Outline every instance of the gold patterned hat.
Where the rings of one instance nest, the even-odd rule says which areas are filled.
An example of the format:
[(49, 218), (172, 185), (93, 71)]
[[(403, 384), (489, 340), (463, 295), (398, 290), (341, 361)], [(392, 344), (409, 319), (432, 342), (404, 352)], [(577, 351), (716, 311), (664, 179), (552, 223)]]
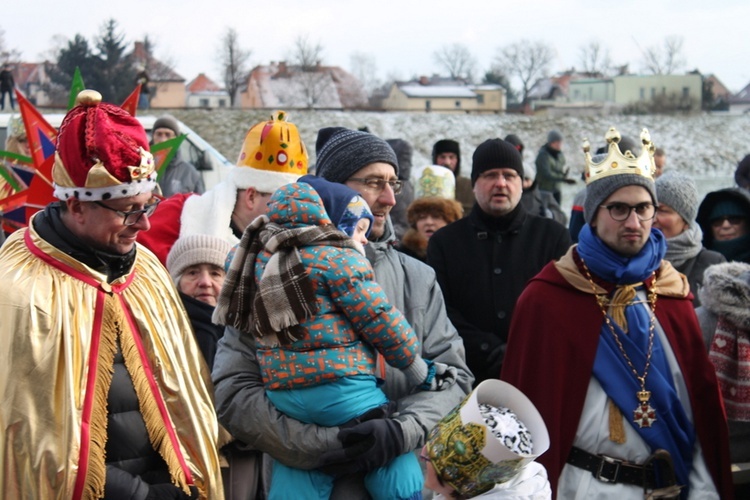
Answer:
[(308, 164), (308, 153), (295, 125), (287, 121), (288, 115), (283, 111), (275, 111), (269, 120), (255, 124), (247, 133), (237, 161), (237, 168), (232, 169), (230, 177), (239, 189), (253, 187), (258, 191), (271, 193), (283, 185), (294, 182), (301, 176), (307, 174)]
[(446, 167), (437, 165), (430, 165), (413, 169), (411, 175), (411, 180), (414, 187), (414, 199), (429, 197), (440, 197), (450, 199), (455, 199), (455, 176), (451, 170)]
[(154, 159), (149, 151), (147, 135), (139, 121), (119, 106), (103, 103), (101, 94), (93, 90), (83, 90), (78, 94), (75, 107), (66, 114), (59, 131), (52, 175), (54, 183), (54, 196), (62, 200), (77, 198), (84, 201), (94, 201), (129, 197), (155, 190), (157, 176)]
[[(526, 465), (549, 448), (549, 436), (542, 417), (528, 398), (520, 391), (504, 381), (490, 379), (481, 382), (465, 400), (447, 415), (430, 431), (425, 449), (437, 475), (461, 495), (467, 497), (474, 497), (492, 489), (494, 485), (508, 481)], [(497, 422), (485, 412), (488, 407), (502, 410), (503, 415), (509, 417), (510, 426), (504, 424), (491, 428)], [(516, 432), (524, 427), (528, 432)]]

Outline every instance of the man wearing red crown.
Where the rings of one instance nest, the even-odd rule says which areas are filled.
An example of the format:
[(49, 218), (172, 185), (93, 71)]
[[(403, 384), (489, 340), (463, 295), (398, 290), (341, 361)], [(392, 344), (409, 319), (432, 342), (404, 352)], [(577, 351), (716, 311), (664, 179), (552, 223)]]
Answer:
[(157, 203), (152, 194), (156, 176), (146, 134), (139, 122), (121, 108), (101, 102), (100, 93), (89, 90), (79, 93), (77, 104), (65, 117), (59, 131), (53, 175), (55, 195), (61, 202), (51, 204), (32, 218), (28, 228), (14, 232), (0, 251), (0, 309), (0, 345), (0, 451), (3, 465), (0, 471), (0, 489), (7, 498), (210, 499), (223, 498), (217, 449), (218, 427), (211, 399), (210, 378), (194, 340), (189, 323), (167, 272), (150, 252), (135, 243), (138, 232), (148, 230)]
[(607, 136), (610, 154), (600, 163), (592, 163), (587, 141), (584, 145), (587, 164), (587, 190), (584, 208), (585, 224), (578, 241), (561, 260), (550, 263), (530, 282), (519, 299), (511, 326), (502, 378), (522, 390), (538, 408), (550, 431), (550, 449), (539, 460), (547, 469), (553, 492), (560, 498), (643, 498), (645, 493), (654, 498), (733, 498), (726, 421), (717, 380), (704, 348), (687, 280), (663, 259), (667, 247), (663, 234), (652, 226), (657, 201), (654, 184), (653, 146), (646, 130), (642, 134), (643, 152), (637, 157), (630, 151), (620, 152), (618, 131), (611, 129)]

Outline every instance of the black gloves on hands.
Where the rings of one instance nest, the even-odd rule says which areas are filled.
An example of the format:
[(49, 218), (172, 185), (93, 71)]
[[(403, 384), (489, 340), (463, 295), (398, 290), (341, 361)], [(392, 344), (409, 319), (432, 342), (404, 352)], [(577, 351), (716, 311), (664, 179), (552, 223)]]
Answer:
[(365, 421), (351, 427), (344, 427), (337, 436), (343, 445), (342, 449), (326, 452), (321, 457), (321, 471), (334, 476), (342, 476), (361, 471), (368, 472), (383, 466), (403, 453), (404, 441), (403, 431), (399, 422), (389, 418), (381, 418)]
[(190, 486), (191, 495), (187, 495), (182, 489), (170, 483), (150, 485), (148, 495), (146, 496), (146, 500), (194, 500), (198, 499), (198, 489), (194, 486)]

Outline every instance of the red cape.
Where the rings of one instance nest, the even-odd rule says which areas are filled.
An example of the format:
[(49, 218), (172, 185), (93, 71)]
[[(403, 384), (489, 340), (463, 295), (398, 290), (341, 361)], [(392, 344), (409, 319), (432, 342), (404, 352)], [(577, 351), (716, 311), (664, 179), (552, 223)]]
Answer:
[[(552, 262), (530, 281), (518, 300), (511, 325), (501, 378), (512, 384), (528, 396), (540, 412), (547, 426), (550, 437), (550, 449), (536, 460), (546, 466), (554, 497), (557, 491), (558, 480), (573, 443), (590, 381), (602, 323), (602, 314), (593, 295), (573, 288), (563, 277)], [(655, 308), (656, 316), (667, 336), (683, 374), (690, 397), (694, 423), (708, 469), (722, 499), (734, 498), (726, 416), (714, 369), (708, 358), (697, 319), (690, 298), (679, 299), (660, 295)]]

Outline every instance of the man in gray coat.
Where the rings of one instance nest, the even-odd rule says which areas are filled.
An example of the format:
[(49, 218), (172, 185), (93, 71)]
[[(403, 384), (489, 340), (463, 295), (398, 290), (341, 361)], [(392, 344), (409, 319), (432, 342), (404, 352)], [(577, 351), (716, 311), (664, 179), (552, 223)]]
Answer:
[(277, 411), (266, 397), (253, 345), (233, 328), (228, 328), (218, 347), (213, 374), (217, 412), (220, 422), (238, 439), (291, 467), (306, 469), (320, 468), (338, 476), (332, 498), (367, 498), (362, 481), (364, 473), (379, 467), (399, 455), (417, 450), (424, 444), (427, 433), (447, 411), (459, 403), (470, 391), (474, 379), (466, 365), (463, 342), (448, 319), (442, 294), (431, 268), (395, 249), (393, 231), (389, 215), (401, 186), (397, 176), (398, 163), (391, 147), (384, 141), (368, 133), (337, 127), (320, 130), (318, 140), (322, 145), (317, 158), (317, 174), (330, 181), (343, 183), (359, 192), (369, 205), (374, 219), (366, 254), (373, 266), (377, 280), (391, 303), (404, 314), (419, 338), (423, 357), (454, 367), (457, 372), (457, 384), (441, 392), (410, 392), (406, 377), (399, 371), (386, 366), (379, 376), (385, 379), (384, 391), (396, 409), (382, 409), (343, 429), (321, 427), (297, 421)]

